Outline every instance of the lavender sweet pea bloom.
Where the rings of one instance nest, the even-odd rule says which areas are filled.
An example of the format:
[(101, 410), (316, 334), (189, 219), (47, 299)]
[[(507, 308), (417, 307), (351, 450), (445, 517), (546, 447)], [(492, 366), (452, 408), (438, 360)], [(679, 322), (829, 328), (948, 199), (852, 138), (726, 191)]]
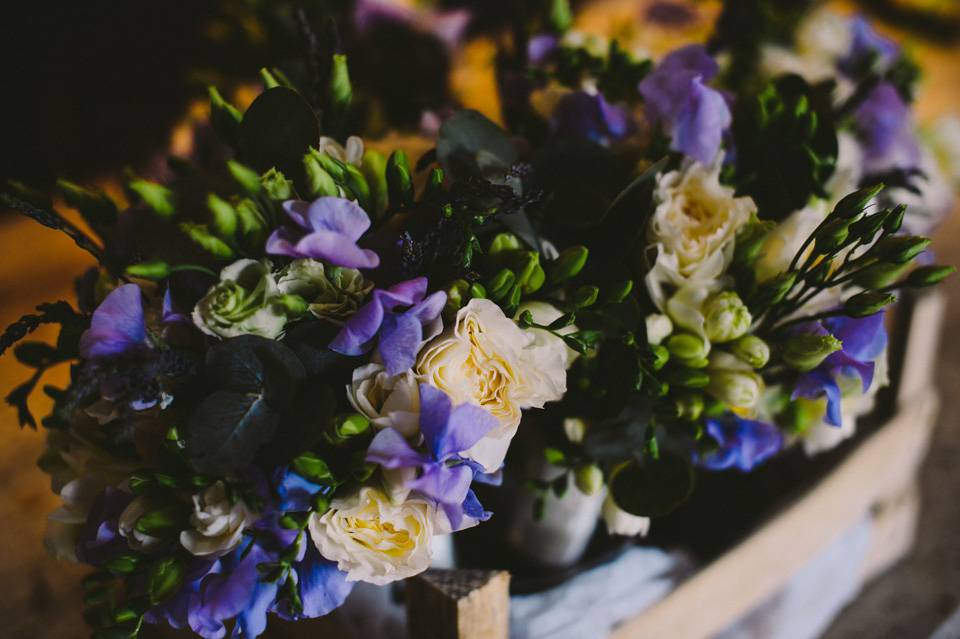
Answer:
[(79, 349), (81, 356), (87, 359), (95, 359), (137, 352), (145, 349), (149, 346), (139, 286), (133, 284), (127, 284), (117, 288), (108, 295), (93, 314), (90, 328), (81, 335)]
[(355, 582), (347, 582), (345, 572), (339, 570), (336, 563), (324, 558), (312, 543), (304, 542), (306, 549), (305, 555), (301, 561), (295, 565), (298, 577), (297, 586), (303, 609), (301, 613), (293, 612), (285, 602), (277, 607), (277, 612), (282, 618), (291, 620), (321, 616), (330, 612), (341, 605), (351, 591)]
[(869, 55), (875, 55), (880, 66), (886, 68), (894, 61), (899, 54), (899, 48), (894, 41), (879, 34), (863, 16), (858, 15), (852, 21), (851, 28), (853, 36), (850, 51), (838, 63), (839, 68), (846, 73), (852, 73), (857, 62)]
[(920, 148), (914, 132), (908, 108), (894, 86), (888, 82), (879, 82), (854, 112), (854, 125), (859, 135), (863, 147), (864, 157), (864, 169), (867, 173), (895, 168), (915, 168), (920, 160)]
[(718, 65), (701, 45), (690, 45), (669, 53), (652, 72), (638, 84), (638, 89), (645, 101), (645, 113), (651, 123), (660, 125), (665, 134), (672, 138), (671, 149), (689, 155), (705, 166), (711, 164), (719, 151), (724, 131), (729, 128), (732, 118), (726, 99), (720, 92), (706, 85), (719, 71)]
[(731, 417), (723, 419), (709, 419), (706, 424), (706, 432), (719, 443), (719, 448), (695, 461), (698, 465), (713, 470), (721, 470), (736, 467), (743, 471), (749, 471), (756, 465), (770, 457), (782, 448), (784, 437), (773, 425), (765, 422)]
[(358, 247), (356, 242), (370, 226), (369, 217), (357, 203), (342, 198), (325, 196), (310, 203), (300, 200), (284, 201), (283, 208), (298, 227), (282, 226), (267, 239), (266, 249), (267, 253), (285, 255), (297, 258), (310, 258), (323, 260), (334, 266), (363, 269), (375, 268), (380, 262), (376, 252)]
[(466, 403), (452, 409), (452, 402), (445, 392), (426, 384), (420, 384), (421, 402), (420, 426), (425, 440), (426, 451), (419, 451), (410, 446), (403, 436), (394, 429), (384, 429), (375, 436), (368, 449), (366, 459), (390, 469), (405, 468), (420, 468), (417, 478), (405, 484), (407, 488), (434, 500), (444, 511), (454, 531), (462, 527), (464, 518), (472, 520), (471, 524), (490, 515), (484, 512), (469, 488), (477, 469), (477, 465), (466, 461), (458, 454), (467, 450), (498, 425), (496, 418), (484, 409)]
[[(427, 279), (422, 277), (402, 282), (386, 290), (378, 289), (373, 292), (372, 300), (357, 310), (348, 320), (329, 345), (332, 350), (347, 355), (359, 355), (372, 349), (379, 333), (379, 350), (389, 375), (396, 375), (413, 366), (423, 337), (423, 326), (432, 322), (438, 317), (446, 301), (446, 294), (441, 291), (425, 297), (427, 288)], [(397, 314), (394, 310), (405, 306), (410, 308)]]
[(812, 399), (827, 398), (827, 410), (824, 420), (834, 426), (841, 426), (841, 392), (836, 380), (839, 375), (860, 376), (863, 393), (867, 391), (872, 383), (875, 366), (874, 360), (882, 354), (887, 345), (887, 336), (883, 321), (884, 312), (883, 311), (864, 318), (835, 317), (823, 320), (819, 323), (809, 323), (798, 327), (798, 332), (819, 335), (832, 335), (842, 343), (842, 349), (831, 354), (816, 368), (799, 375), (791, 398), (804, 397)]
[(94, 502), (78, 540), (76, 547), (76, 556), (79, 561), (86, 564), (95, 565), (110, 556), (129, 551), (127, 540), (119, 533), (119, 519), (121, 514), (136, 496), (109, 485)]
[(633, 124), (628, 113), (620, 107), (607, 103), (600, 94), (591, 94), (584, 92), (573, 92), (563, 97), (558, 103), (551, 115), (551, 126), (555, 133), (585, 138), (602, 144), (606, 144), (626, 136), (632, 129)]

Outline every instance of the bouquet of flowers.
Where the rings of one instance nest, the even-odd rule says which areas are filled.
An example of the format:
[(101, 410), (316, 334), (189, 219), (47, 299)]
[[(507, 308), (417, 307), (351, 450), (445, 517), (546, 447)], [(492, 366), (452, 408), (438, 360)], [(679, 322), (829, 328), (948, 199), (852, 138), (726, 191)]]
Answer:
[(8, 396), (26, 426), (37, 427), (26, 400), (50, 365), (71, 364), (68, 388), (45, 387), (54, 408), (42, 421), (50, 444), (40, 463), (64, 502), (50, 517), (47, 542), (55, 552), (93, 566), (84, 583), (95, 638), (135, 637), (144, 621), (188, 628), (205, 637), (255, 637), (265, 629), (268, 611), (290, 620), (323, 615), (341, 605), (355, 581), (383, 584), (417, 574), (431, 565), (432, 538), (477, 525), (491, 517), (471, 489), (475, 482), (498, 485), (511, 442), (556, 468), (552, 477), (528, 480), (540, 510), (548, 493), (606, 494), (604, 516), (612, 533), (637, 534), (689, 496), (695, 467), (748, 470), (791, 445), (819, 451), (849, 435), (884, 379), (884, 311), (898, 289), (930, 286), (954, 269), (929, 263), (924, 236), (950, 203), (938, 190), (950, 162), (920, 137), (908, 111), (918, 71), (906, 54), (863, 21), (820, 12), (804, 18), (789, 2), (730, 3), (709, 45), (689, 44), (653, 59), (616, 40), (605, 42), (572, 30), (569, 6), (558, 0), (524, 14), (502, 44), (494, 64), (504, 126), (471, 109), (433, 111), (430, 150), (412, 164), (403, 149), (385, 153), (351, 133), (349, 58), (334, 37), (317, 46), (302, 78), (265, 68), (262, 92), (243, 113), (211, 88), (210, 120), (227, 151), (224, 158), (170, 158), (174, 179), (159, 183), (132, 177), (125, 208), (99, 190), (58, 182), (62, 201), (81, 212), (89, 231), (68, 222), (43, 195), (13, 183), (3, 203), (72, 238), (98, 261), (79, 281), (79, 302), (43, 304), (0, 336), (0, 353), (45, 322), (62, 326), (56, 345), (22, 341), (12, 352), (37, 372)]

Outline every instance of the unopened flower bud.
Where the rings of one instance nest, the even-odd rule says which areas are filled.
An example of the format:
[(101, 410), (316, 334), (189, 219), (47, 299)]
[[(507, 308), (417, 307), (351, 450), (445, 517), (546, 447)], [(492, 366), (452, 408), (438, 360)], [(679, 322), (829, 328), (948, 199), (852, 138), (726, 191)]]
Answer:
[(487, 258), (491, 260), (501, 260), (506, 256), (510, 255), (515, 251), (521, 250), (523, 247), (521, 240), (513, 233), (503, 232), (505, 233), (498, 233), (491, 241), (486, 253)]
[(307, 181), (307, 191), (314, 197), (332, 196), (334, 197), (339, 196), (339, 188), (336, 182), (329, 172), (321, 165), (319, 158), (322, 154), (310, 152), (304, 156), (304, 165)]
[(148, 596), (153, 603), (159, 603), (171, 598), (179, 591), (185, 572), (185, 562), (179, 554), (173, 554), (155, 561), (147, 571), (147, 582), (146, 590)]
[(647, 338), (648, 343), (652, 345), (659, 344), (668, 336), (673, 332), (673, 323), (667, 315), (663, 314), (651, 314), (646, 316), (645, 321)]
[(512, 261), (515, 267), (515, 271), (517, 278), (517, 283), (521, 286), (524, 293), (529, 294), (534, 292), (542, 286), (545, 280), (545, 274), (539, 263), (539, 254), (534, 251), (520, 251), (514, 257)]
[(601, 490), (604, 484), (604, 478), (602, 470), (596, 464), (590, 463), (579, 463), (574, 469), (574, 481), (577, 488), (586, 495), (591, 495), (595, 494)]
[(450, 283), (443, 289), (447, 296), (443, 314), (453, 317), (470, 298), (470, 284), (461, 278)]
[(414, 202), (414, 188), (407, 154), (400, 149), (392, 153), (387, 162), (386, 175), (389, 205), (397, 210), (403, 210), (409, 207)]
[(683, 362), (702, 359), (708, 355), (710, 351), (710, 343), (701, 337), (690, 333), (679, 333), (671, 335), (667, 340), (666, 346), (671, 356)]
[(751, 307), (757, 309), (764, 310), (779, 303), (784, 298), (794, 285), (797, 275), (796, 271), (789, 271), (780, 274), (759, 284), (757, 288), (756, 292), (751, 300)]
[(557, 283), (565, 281), (579, 274), (586, 262), (588, 255), (588, 251), (586, 247), (578, 245), (565, 249), (552, 263), (550, 267), (550, 277), (551, 281)]
[(651, 350), (654, 357), (654, 360), (651, 366), (654, 370), (660, 370), (669, 360), (669, 351), (662, 345), (657, 344), (652, 346)]
[(880, 191), (884, 188), (882, 184), (872, 186), (863, 188), (842, 198), (833, 211), (831, 215), (843, 219), (854, 219)]
[(572, 299), (573, 305), (577, 308), (583, 308), (593, 305), (596, 301), (598, 296), (599, 290), (596, 286), (588, 286), (590, 285), (581, 287), (574, 292)]
[(716, 398), (733, 407), (746, 408), (753, 407), (759, 400), (764, 385), (761, 377), (751, 371), (726, 369), (710, 369), (709, 374), (709, 382), (706, 386), (706, 390)]
[(686, 419), (694, 421), (698, 419), (702, 413), (705, 405), (702, 395), (696, 394), (686, 394), (678, 397), (676, 403), (680, 416)]
[(583, 419), (576, 417), (568, 417), (564, 419), (563, 424), (564, 431), (569, 441), (576, 443), (581, 442), (587, 429), (587, 423)]
[(376, 150), (370, 149), (363, 152), (359, 170), (369, 187), (369, 209), (379, 216), (383, 214), (387, 207), (387, 185), (385, 176), (387, 159), (384, 154)]
[(127, 276), (151, 280), (157, 280), (166, 277), (170, 274), (170, 268), (168, 264), (162, 261), (156, 260), (151, 260), (132, 265), (126, 268), (126, 272)]
[(367, 432), (370, 427), (370, 421), (365, 417), (356, 413), (336, 415), (328, 425), (324, 434), (324, 437), (327, 441), (335, 446), (339, 446), (343, 444), (353, 437)]
[(262, 189), (259, 173), (233, 160), (227, 160), (227, 166), (232, 176), (248, 195), (255, 196), (259, 194)]
[(295, 458), (292, 463), (293, 469), (299, 474), (310, 480), (320, 483), (329, 483), (333, 478), (332, 474), (326, 462), (313, 452), (306, 452)]
[(332, 56), (332, 64), (328, 84), (328, 94), (334, 107), (341, 112), (345, 112), (352, 98), (352, 85), (350, 79), (347, 63), (347, 56), (342, 54), (336, 54)]
[(857, 238), (860, 238), (863, 243), (867, 243), (871, 241), (875, 235), (884, 225), (891, 212), (888, 210), (883, 210), (863, 217), (850, 225), (850, 234)]
[(488, 298), (494, 301), (498, 301), (507, 295), (514, 285), (516, 278), (515, 274), (508, 269), (502, 269), (488, 280), (485, 286)]
[(842, 342), (830, 335), (816, 335), (802, 334), (790, 336), (785, 342), (781, 355), (786, 364), (796, 370), (803, 372), (809, 371), (820, 365), (826, 357), (842, 348)]
[(671, 370), (667, 375), (667, 382), (673, 385), (677, 385), (689, 388), (702, 388), (710, 384), (711, 376), (703, 371), (690, 368)]
[(892, 294), (884, 294), (865, 292), (854, 295), (848, 299), (844, 305), (843, 314), (853, 318), (861, 318), (870, 316), (878, 312), (888, 305), (896, 301), (896, 296)]
[(938, 283), (950, 274), (957, 270), (952, 266), (929, 265), (920, 267), (911, 272), (904, 282), (905, 286), (916, 288), (930, 286)]
[(730, 341), (744, 335), (752, 322), (752, 318), (747, 308), (736, 293), (731, 291), (726, 291), (714, 296), (707, 301), (703, 308), (704, 320), (704, 331), (711, 342), (721, 343)]
[(160, 217), (166, 219), (170, 219), (175, 215), (176, 197), (173, 191), (163, 186), (140, 179), (129, 183), (129, 188), (139, 194), (148, 208), (149, 208)]
[(748, 364), (753, 368), (758, 369), (766, 365), (769, 360), (770, 354), (769, 346), (761, 339), (757, 336), (748, 334), (729, 344), (728, 347), (737, 359)]
[(605, 291), (605, 298), (607, 302), (614, 303), (620, 303), (631, 292), (633, 284), (632, 280), (625, 280), (613, 285), (610, 289)]
[(900, 229), (903, 221), (907, 206), (902, 204), (893, 209), (884, 221), (883, 228), (886, 233), (895, 233)]
[(877, 289), (888, 285), (898, 280), (910, 267), (910, 263), (902, 264), (897, 264), (879, 262), (857, 273), (853, 278), (853, 282), (858, 286), (864, 289)]
[(831, 219), (818, 229), (815, 235), (815, 251), (821, 255), (825, 255), (833, 253), (840, 247), (850, 234), (850, 220), (838, 218), (839, 219)]

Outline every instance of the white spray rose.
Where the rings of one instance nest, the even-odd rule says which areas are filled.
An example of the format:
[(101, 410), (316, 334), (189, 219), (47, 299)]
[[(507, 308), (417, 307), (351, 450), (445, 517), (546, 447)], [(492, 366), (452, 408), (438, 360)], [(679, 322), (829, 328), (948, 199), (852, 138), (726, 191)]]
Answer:
[(379, 585), (406, 578), (422, 572), (429, 566), (432, 555), (431, 543), (434, 531), (435, 507), (424, 500), (413, 499), (393, 504), (385, 494), (373, 487), (365, 486), (349, 495), (335, 498), (325, 513), (311, 515), (308, 527), (312, 539), (321, 554), (331, 561), (336, 561), (340, 570), (347, 573), (346, 581), (363, 581)]
[(221, 270), (220, 280), (195, 306), (192, 316), (195, 325), (207, 334), (227, 338), (251, 334), (273, 339), (280, 335), (287, 320), (284, 308), (280, 302), (282, 295), (272, 274), (270, 262), (265, 259), (261, 261), (241, 259)]
[(192, 529), (185, 530), (181, 533), (180, 542), (186, 550), (197, 556), (222, 556), (231, 551), (240, 543), (244, 529), (258, 520), (258, 514), (253, 511), (240, 498), (231, 506), (224, 482), (218, 482), (193, 496), (194, 511), (190, 518)]
[(708, 167), (688, 160), (681, 170), (669, 172), (659, 177), (655, 194), (656, 206), (649, 225), (647, 238), (656, 249), (657, 257), (645, 281), (654, 303), (663, 311), (667, 295), (664, 286), (679, 287), (690, 282), (709, 282), (723, 274), (733, 256), (735, 234), (738, 228), (749, 221), (757, 209), (750, 197), (734, 197), (734, 190), (719, 183), (720, 162)]
[(348, 388), (347, 397), (353, 407), (361, 414), (368, 418), (377, 429), (393, 428), (409, 439), (419, 439), (419, 422), (420, 398), (417, 377), (411, 368), (396, 376), (389, 376), (384, 365), (377, 363), (371, 363), (354, 370), (352, 382)]
[(566, 362), (559, 350), (539, 345), (534, 334), (520, 329), (515, 322), (506, 317), (498, 306), (489, 300), (474, 298), (457, 313), (456, 322), (431, 341), (421, 350), (416, 367), (419, 380), (447, 392), (454, 405), (469, 403), (485, 409), (497, 418), (499, 425), (462, 455), (480, 463), (486, 472), (493, 472), (500, 468), (510, 442), (520, 422), (522, 409), (543, 407), (546, 402), (560, 399), (566, 390)]

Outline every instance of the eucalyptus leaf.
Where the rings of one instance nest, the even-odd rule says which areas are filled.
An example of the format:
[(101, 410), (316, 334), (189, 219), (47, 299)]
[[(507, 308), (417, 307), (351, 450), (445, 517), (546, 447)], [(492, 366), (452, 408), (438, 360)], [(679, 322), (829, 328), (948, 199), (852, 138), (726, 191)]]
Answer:
[(207, 350), (206, 361), (207, 376), (216, 386), (237, 391), (259, 393), (264, 383), (264, 370), (263, 357), (269, 357), (278, 361), (292, 373), (295, 382), (299, 381), (306, 375), (302, 365), (295, 354), (283, 344), (260, 336), (246, 335), (221, 341)]
[(488, 170), (495, 163), (494, 158), (500, 162), (499, 166), (512, 166), (518, 161), (519, 155), (516, 147), (507, 133), (493, 122), (475, 110), (465, 109), (444, 122), (440, 128), (436, 145), (437, 162), (447, 178), (455, 182), (464, 180), (472, 176), (481, 176), (482, 172), (478, 162), (478, 153), (485, 152), (480, 158)]
[(310, 448), (318, 439), (335, 413), (337, 404), (335, 394), (329, 385), (319, 380), (313, 380), (306, 383), (281, 416), (280, 424), (272, 441), (261, 449), (260, 458), (266, 465), (276, 466), (283, 465)]
[(192, 468), (201, 473), (224, 474), (244, 466), (253, 461), (260, 446), (272, 439), (280, 420), (280, 412), (270, 407), (260, 394), (230, 390), (218, 390), (207, 396), (191, 416), (186, 425), (184, 443)]
[(302, 158), (308, 150), (319, 146), (320, 126), (314, 111), (299, 93), (286, 87), (278, 86), (264, 92), (254, 100), (244, 115), (239, 128), (240, 139), (239, 144), (241, 161), (262, 174), (274, 168), (299, 185), (304, 184), (305, 176)]
[(329, 382), (344, 377), (344, 383), (348, 383), (351, 374), (357, 364), (355, 358), (335, 352), (326, 347), (341, 328), (328, 322), (303, 322), (288, 331), (282, 342), (300, 360), (308, 377), (322, 377)]
[(690, 464), (684, 459), (672, 453), (662, 451), (657, 459), (646, 458), (642, 460), (635, 459), (616, 470), (610, 479), (609, 484), (612, 497), (618, 507), (634, 516), (654, 517), (666, 514), (686, 500), (692, 491), (694, 475)]

